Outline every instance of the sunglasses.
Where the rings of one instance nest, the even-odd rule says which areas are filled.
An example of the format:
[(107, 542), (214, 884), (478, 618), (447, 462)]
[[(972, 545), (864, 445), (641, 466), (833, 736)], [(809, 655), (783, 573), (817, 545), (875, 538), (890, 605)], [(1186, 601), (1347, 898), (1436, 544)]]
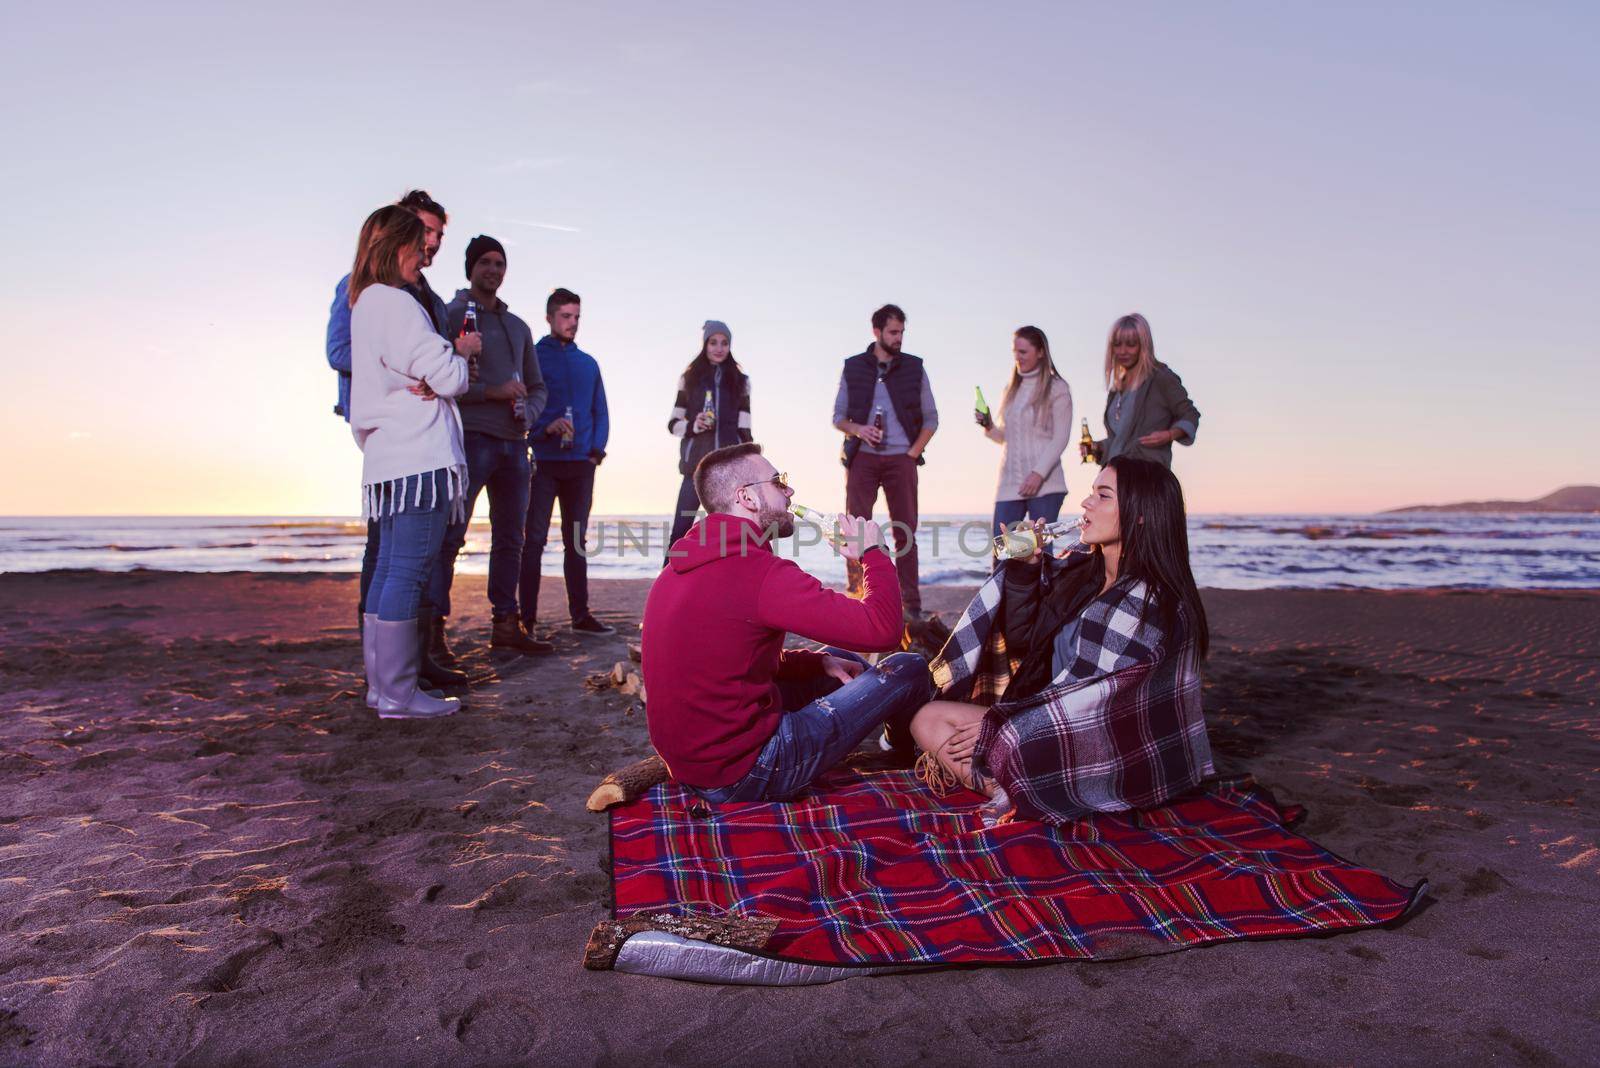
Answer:
[(742, 489), (774, 482), (781, 489), (786, 490), (790, 488), (787, 478), (787, 473), (780, 472), (769, 478), (741, 485), (736, 489)]

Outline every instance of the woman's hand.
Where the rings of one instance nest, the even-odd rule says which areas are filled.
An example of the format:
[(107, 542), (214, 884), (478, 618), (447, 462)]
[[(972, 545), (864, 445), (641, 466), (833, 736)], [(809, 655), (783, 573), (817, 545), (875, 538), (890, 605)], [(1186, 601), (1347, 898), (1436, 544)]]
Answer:
[(409, 392), (423, 399), (428, 400), (437, 399), (437, 395), (431, 388), (425, 380), (419, 380), (417, 384), (407, 387)]
[(975, 721), (958, 727), (946, 742), (945, 751), (953, 761), (970, 764), (974, 751), (977, 738), (981, 728), (981, 721)]
[(1019, 492), (1022, 498), (1030, 498), (1037, 495), (1045, 478), (1036, 472), (1030, 472), (1022, 482)]
[(994, 424), (990, 413), (981, 411), (974, 409), (975, 422), (986, 431), (991, 430)]
[(861, 663), (845, 658), (835, 657), (830, 654), (824, 654), (822, 664), (823, 672), (830, 677), (835, 679), (842, 683), (848, 683), (863, 671), (864, 667)]
[(457, 354), (470, 359), (478, 356), (481, 352), (482, 344), (481, 335), (475, 334), (464, 334), (457, 337), (454, 341), (454, 349)]
[(703, 433), (710, 429), (714, 423), (714, 417), (708, 412), (702, 411), (696, 417), (693, 423), (692, 429), (692, 433), (697, 434)]
[(1180, 435), (1177, 431), (1169, 429), (1154, 431), (1138, 439), (1140, 444), (1149, 447), (1159, 447), (1175, 441)]
[(1044, 536), (1043, 532), (1047, 524), (1043, 517), (1033, 519), (1030, 524), (1035, 534), (1036, 544), (1033, 552), (1024, 562), (1031, 567), (1036, 567), (1041, 563), (1045, 550)]

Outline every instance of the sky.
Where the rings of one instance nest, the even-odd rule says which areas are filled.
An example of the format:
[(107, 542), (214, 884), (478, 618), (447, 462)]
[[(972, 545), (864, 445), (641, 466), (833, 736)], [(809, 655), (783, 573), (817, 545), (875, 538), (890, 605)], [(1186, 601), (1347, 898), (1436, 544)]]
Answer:
[[(16, 5), (0, 42), (0, 179), (11, 255), (0, 262), (0, 309), (20, 334), (1, 356), (1, 514), (356, 515), (361, 458), (333, 404), (323, 340), (329, 303), (365, 215), (414, 186), (429, 190), (451, 217), (430, 281), (446, 297), (462, 284), (465, 243), (482, 231), (508, 246), (505, 301), (539, 330), (545, 295), (561, 284), (585, 297), (579, 344), (601, 362), (614, 432), (596, 487), (597, 513), (668, 513), (677, 495), (676, 442), (665, 429), (677, 377), (698, 349), (703, 319), (729, 322), (735, 355), (751, 376), (755, 437), (813, 507), (841, 507), (844, 479), (830, 417), (842, 359), (866, 348), (871, 310), (890, 300), (908, 311), (905, 350), (924, 357), (942, 417), (920, 478), (923, 513), (988, 512), (1001, 454), (971, 423), (973, 386), (996, 399), (1009, 374), (1011, 332), (1025, 323), (1044, 329), (1082, 417), (1102, 435), (1104, 338), (1115, 317), (1138, 309), (1203, 414), (1196, 441), (1174, 460), (1192, 512), (1357, 512), (1424, 502), (1539, 496), (1567, 483), (1600, 483), (1600, 302), (1596, 298), (1600, 171), (1600, 10), (1591, 5), (991, 4), (171, 4)], [(1086, 491), (1091, 475), (1068, 454), (1069, 500)]]

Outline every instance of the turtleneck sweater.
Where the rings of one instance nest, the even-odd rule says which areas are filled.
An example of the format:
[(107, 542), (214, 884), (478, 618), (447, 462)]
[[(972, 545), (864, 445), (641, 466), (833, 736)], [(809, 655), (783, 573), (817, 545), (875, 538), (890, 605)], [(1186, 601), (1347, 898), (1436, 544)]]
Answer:
[(1052, 381), (1048, 401), (1036, 413), (1034, 401), (1045, 380), (1041, 365), (1031, 373), (1023, 374), (1016, 390), (1002, 408), (999, 420), (985, 435), (1004, 447), (995, 500), (1002, 501), (1022, 499), (1021, 485), (1031, 471), (1043, 476), (1043, 482), (1036, 495), (1067, 491), (1061, 457), (1073, 440), (1073, 405), (1070, 390), (1065, 380), (1058, 377)]

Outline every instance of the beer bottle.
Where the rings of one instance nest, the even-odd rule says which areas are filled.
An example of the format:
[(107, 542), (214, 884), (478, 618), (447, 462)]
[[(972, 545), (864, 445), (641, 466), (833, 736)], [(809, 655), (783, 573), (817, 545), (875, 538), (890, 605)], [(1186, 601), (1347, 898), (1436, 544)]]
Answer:
[(975, 387), (976, 398), (975, 403), (976, 422), (985, 429), (989, 429), (992, 425), (992, 418), (990, 409), (983, 395), (980, 387)]
[(998, 560), (1017, 559), (1028, 559), (1042, 545), (1046, 546), (1078, 531), (1082, 523), (1082, 518), (1073, 518), (1048, 525), (1037, 533), (1032, 524), (1024, 520), (994, 539), (994, 555)]
[(1090, 463), (1094, 461), (1096, 449), (1094, 440), (1089, 428), (1086, 417), (1082, 422), (1081, 427), (1080, 444), (1084, 449), (1081, 463)]
[(819, 512), (798, 503), (790, 503), (790, 510), (795, 516), (819, 527), (825, 540), (836, 547), (845, 543), (845, 538), (841, 531), (840, 521), (837, 515)]
[[(461, 328), (457, 336), (463, 337), (479, 333), (476, 304), (469, 300), (464, 314)], [(470, 380), (476, 381), (479, 373), (479, 360), (478, 355), (468, 357), (469, 375)]]
[[(526, 431), (527, 426), (525, 396), (513, 397), (510, 403), (512, 417), (520, 430)], [(513, 368), (511, 381), (519, 383), (522, 381), (520, 370)]]
[(561, 435), (560, 440), (560, 448), (566, 450), (572, 449), (574, 444), (573, 415), (573, 408), (569, 404), (565, 409), (564, 416), (568, 425)]
[(702, 412), (703, 415), (707, 416), (707, 427), (714, 427), (716, 418), (715, 413), (713, 392), (709, 389), (705, 391)]
[(876, 406), (874, 410), (872, 426), (879, 431), (879, 437), (878, 442), (874, 445), (874, 449), (881, 450), (885, 447), (884, 436), (886, 426), (884, 410), (882, 406)]

